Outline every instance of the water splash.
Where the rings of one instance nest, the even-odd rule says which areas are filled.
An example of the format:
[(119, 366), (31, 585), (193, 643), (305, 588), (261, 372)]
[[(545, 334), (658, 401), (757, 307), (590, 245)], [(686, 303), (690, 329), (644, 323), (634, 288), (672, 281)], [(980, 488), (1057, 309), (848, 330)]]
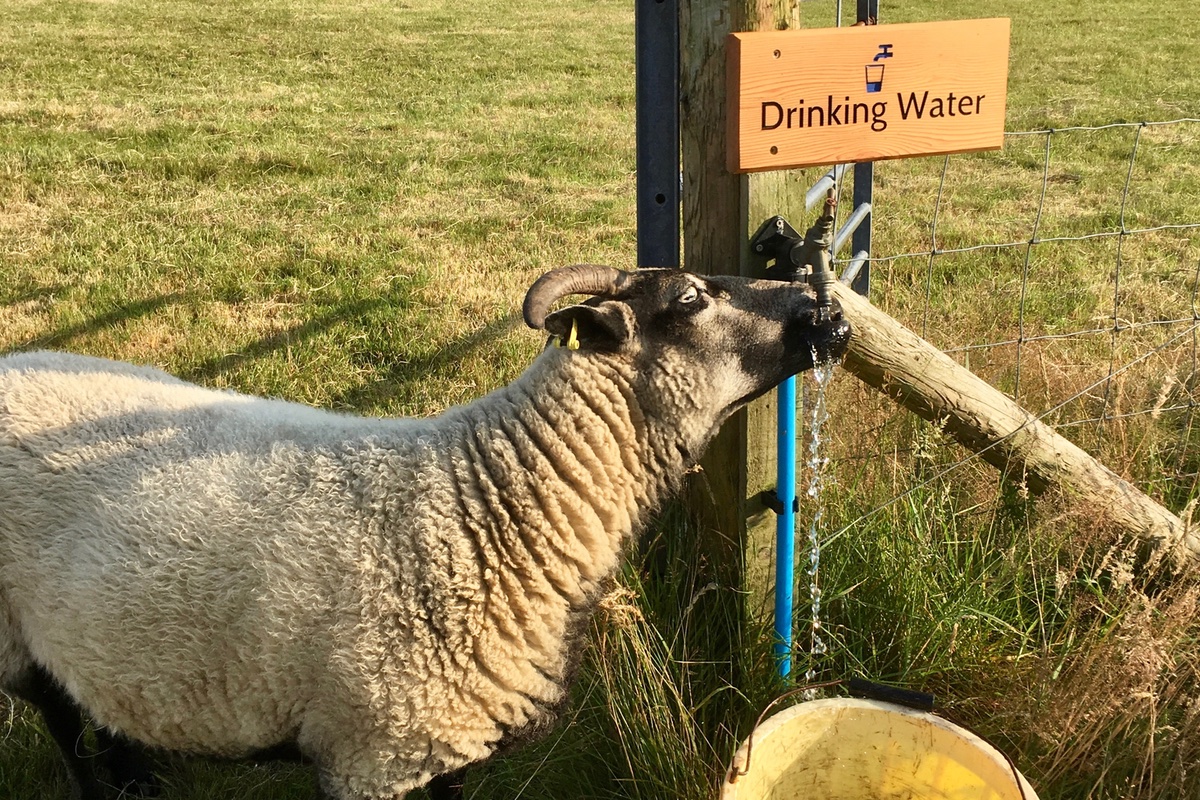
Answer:
[(817, 664), (828, 651), (823, 635), (821, 616), (821, 594), (819, 571), (821, 554), (820, 541), (824, 511), (822, 492), (826, 482), (826, 468), (830, 459), (821, 455), (822, 433), (823, 426), (828, 417), (826, 401), (826, 390), (834, 371), (835, 363), (825, 363), (814, 368), (810, 373), (816, 386), (808, 405), (811, 409), (809, 424), (809, 442), (807, 466), (810, 478), (806, 493), (813, 508), (809, 528), (809, 561), (806, 572), (808, 578), (811, 608), (810, 627), (810, 665), (805, 675), (805, 682), (810, 683), (815, 681), (818, 675)]

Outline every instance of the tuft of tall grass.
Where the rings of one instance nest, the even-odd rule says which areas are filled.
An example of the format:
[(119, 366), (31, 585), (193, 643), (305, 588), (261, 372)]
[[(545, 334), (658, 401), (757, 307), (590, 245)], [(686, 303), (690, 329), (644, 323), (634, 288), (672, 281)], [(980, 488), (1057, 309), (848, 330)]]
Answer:
[[(833, 443), (836, 479), (826, 498), (832, 533), (822, 550), (823, 583), (832, 643), (823, 669), (833, 678), (852, 673), (935, 693), (945, 714), (978, 729), (1011, 755), (1043, 796), (1067, 798), (1193, 798), (1198, 753), (1195, 748), (1200, 647), (1200, 578), (1191, 571), (1169, 572), (1164, 563), (1147, 566), (1134, 547), (1100, 525), (1098, 515), (1058, 492), (1032, 497), (1013, 476), (1001, 477), (945, 438), (938, 426), (904, 416), (860, 396), (861, 389), (841, 383), (841, 402), (857, 402), (859, 424), (865, 424), (875, 443), (865, 450), (863, 436), (844, 433)], [(1115, 441), (1171, 441), (1172, 425), (1134, 436), (1122, 426), (1145, 426), (1146, 420), (1110, 421)], [(1137, 464), (1138, 469), (1167, 471), (1168, 463)]]
[[(601, 602), (592, 630), (573, 707), (560, 731), (538, 746), (488, 766), (470, 780), (468, 798), (559, 797), (707, 800), (713, 797), (736, 748), (763, 706), (782, 689), (767, 629), (755, 622), (748, 628), (744, 614), (745, 596), (733, 588), (700, 582), (704, 569), (690, 543), (696, 533), (683, 508), (671, 507), (638, 546), (615, 586)], [(581, 770), (591, 779), (585, 783), (578, 779)]]

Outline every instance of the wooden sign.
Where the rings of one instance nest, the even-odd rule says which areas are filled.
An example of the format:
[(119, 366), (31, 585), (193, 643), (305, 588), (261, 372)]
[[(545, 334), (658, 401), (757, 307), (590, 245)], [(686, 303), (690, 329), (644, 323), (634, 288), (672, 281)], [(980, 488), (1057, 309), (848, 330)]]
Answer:
[(1008, 19), (977, 20), (730, 34), (727, 49), (729, 170), (738, 173), (913, 156), (997, 149), (1003, 144), (1010, 24)]

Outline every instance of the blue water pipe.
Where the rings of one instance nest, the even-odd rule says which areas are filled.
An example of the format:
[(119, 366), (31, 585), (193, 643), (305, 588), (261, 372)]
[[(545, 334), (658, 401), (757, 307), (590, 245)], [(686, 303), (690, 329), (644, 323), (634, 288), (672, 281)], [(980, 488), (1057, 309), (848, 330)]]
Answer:
[[(777, 464), (776, 489), (777, 507), (775, 590), (775, 649), (780, 675), (786, 678), (791, 672), (791, 654), (793, 637), (795, 526), (798, 509), (796, 490), (797, 481), (796, 426), (797, 415), (796, 378), (792, 376), (779, 385), (777, 398)], [(827, 188), (825, 205), (822, 214), (801, 240), (790, 243), (785, 250), (792, 267), (811, 266), (807, 280), (813, 286), (818, 305), (816, 311), (818, 320), (828, 320), (832, 306), (830, 284), (836, 279), (831, 268), (835, 198), (834, 186)], [(777, 229), (782, 232), (791, 228), (785, 224)], [(777, 264), (783, 260), (777, 256)]]
[(780, 675), (786, 677), (790, 674), (793, 626), (796, 496), (796, 378), (792, 377), (779, 384), (777, 396), (777, 462), (776, 491), (781, 510), (777, 516), (774, 625), (776, 636), (775, 649)]

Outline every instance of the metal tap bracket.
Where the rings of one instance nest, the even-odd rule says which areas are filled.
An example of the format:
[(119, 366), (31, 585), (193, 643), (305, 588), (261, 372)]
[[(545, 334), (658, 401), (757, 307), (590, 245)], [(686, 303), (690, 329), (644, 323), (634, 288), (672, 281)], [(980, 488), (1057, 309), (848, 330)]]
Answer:
[[(768, 489), (760, 492), (750, 499), (760, 502), (766, 508), (772, 511), (777, 515), (781, 515), (785, 513), (785, 509), (784, 504), (774, 489)], [(792, 502), (791, 513), (798, 514), (800, 510), (800, 502), (798, 497), (793, 497)]]
[[(768, 259), (774, 258), (775, 263), (765, 271), (765, 278), (784, 281), (806, 281), (814, 288), (818, 305), (817, 314), (822, 321), (829, 318), (833, 304), (830, 286), (836, 279), (832, 269), (834, 245), (834, 210), (836, 206), (835, 192), (832, 188), (828, 190), (822, 213), (802, 237), (783, 217), (777, 215), (769, 219), (761, 226), (751, 241), (751, 247)], [(852, 223), (857, 225), (861, 219)]]
[(776, 215), (763, 222), (751, 239), (751, 249), (766, 260), (774, 260), (774, 265), (767, 268), (765, 277), (772, 280), (789, 281), (806, 280), (811, 268), (804, 261), (804, 237), (780, 215)]
[(755, 253), (775, 262), (766, 272), (766, 278), (778, 280), (807, 280), (811, 283), (817, 283), (814, 278), (827, 278), (831, 276), (832, 247), (834, 241), (833, 222), (833, 212), (836, 202), (830, 189), (821, 214), (810, 228), (802, 235), (781, 216), (777, 214), (765, 221), (751, 239), (751, 246)]

